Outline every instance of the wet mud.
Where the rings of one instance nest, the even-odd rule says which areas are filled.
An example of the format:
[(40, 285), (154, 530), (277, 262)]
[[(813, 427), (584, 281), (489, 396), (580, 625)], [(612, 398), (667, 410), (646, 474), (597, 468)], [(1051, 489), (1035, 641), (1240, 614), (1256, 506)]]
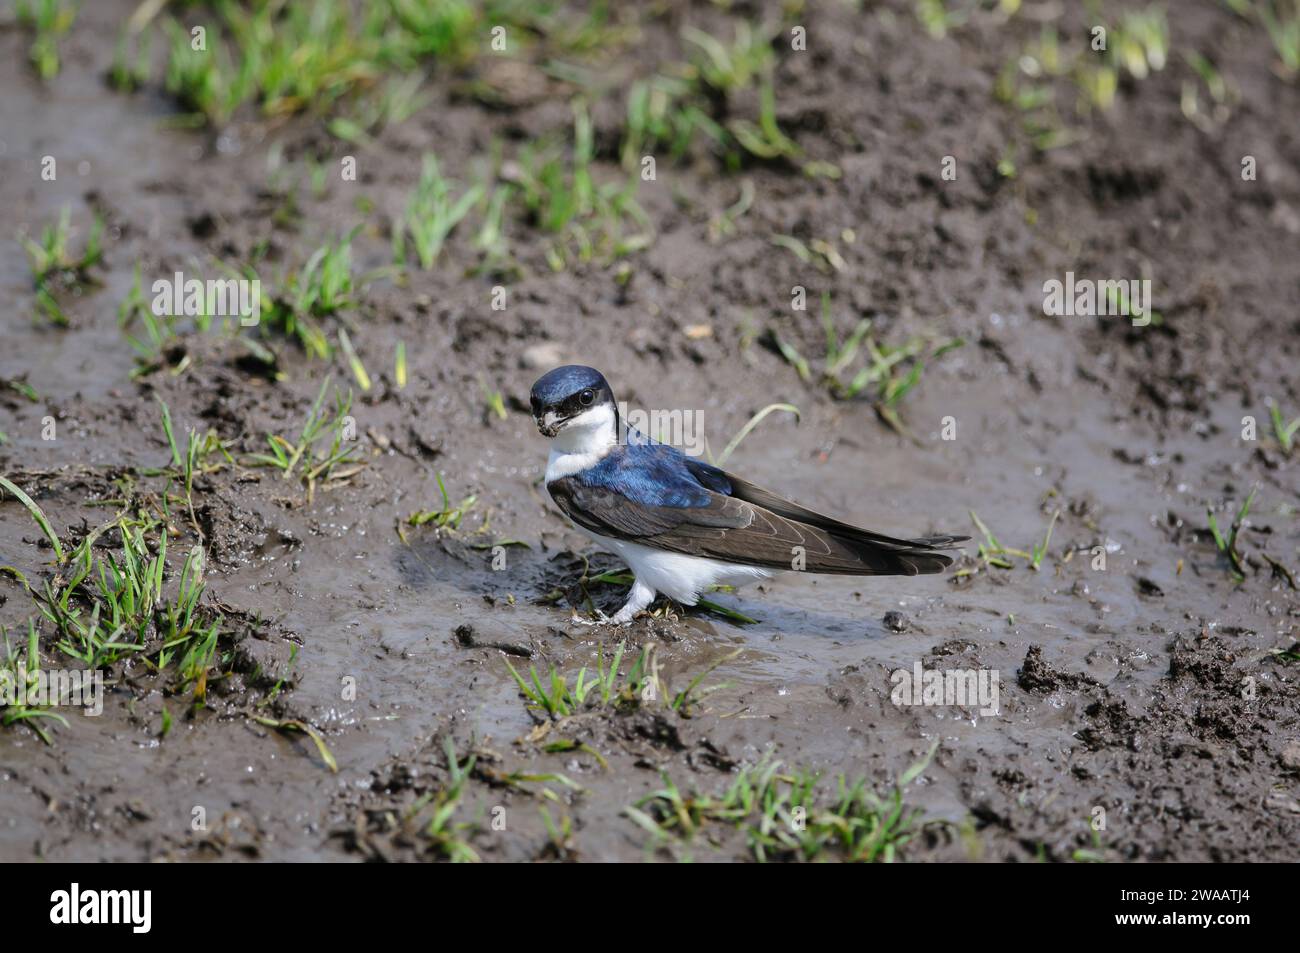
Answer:
[[(141, 500), (164, 491), (140, 472), (168, 464), (159, 401), (182, 430), (215, 431), (238, 462), (195, 478), (193, 516), (176, 517), (166, 591), (202, 532), (207, 602), (224, 617), (219, 680), (200, 707), (139, 663), (109, 669), (103, 715), (48, 725), (50, 744), (21, 722), (0, 730), (0, 858), (7, 860), (752, 860), (753, 843), (724, 820), (655, 838), (625, 811), (665, 787), (720, 797), (743, 769), (767, 758), (819, 774), (828, 798), (841, 774), (883, 794), (933, 751), (902, 797), (920, 815), (897, 857), (912, 861), (1290, 861), (1300, 843), (1300, 591), (1300, 461), (1271, 436), (1266, 398), (1300, 416), (1300, 84), (1276, 75), (1266, 34), (1214, 3), (1169, 5), (1173, 41), (1206, 54), (1241, 90), (1228, 118), (1207, 132), (1179, 111), (1183, 67), (1121, 83), (1114, 109), (1084, 119), (1082, 140), (1042, 152), (1027, 144), (1017, 111), (994, 97), (998, 72), (1039, 25), (974, 21), (934, 38), (909, 3), (807, 5), (808, 53), (777, 52), (777, 119), (810, 159), (837, 165), (840, 178), (811, 177), (785, 162), (748, 162), (735, 171), (707, 153), (666, 160), (638, 193), (655, 239), (621, 261), (549, 266), (539, 230), (519, 217), (506, 221), (517, 274), (477, 274), (471, 226), (453, 232), (435, 269), (375, 276), (344, 320), (373, 387), (354, 391), (356, 472), (314, 487), (238, 461), (266, 449), (265, 434), (296, 432), (325, 378), (355, 384), (344, 354), (316, 360), (282, 337), (272, 371), (229, 334), (182, 331), (162, 367), (140, 374), (117, 317), (138, 263), (147, 278), (265, 251), (269, 274), (300, 264), (322, 241), (361, 224), (352, 253), (359, 274), (391, 265), (390, 233), (429, 151), (462, 183), (493, 144), (570, 131), (569, 88), (539, 64), (470, 66), (505, 91), (491, 107), (435, 72), (425, 106), (363, 147), (332, 140), (316, 120), (236, 117), (224, 131), (174, 129), (175, 104), (154, 84), (128, 96), (106, 88), (113, 36), (134, 3), (85, 3), (53, 83), (32, 76), (21, 30), (0, 33), (3, 253), (0, 257), (0, 471), (34, 498), (69, 548), (111, 515), (127, 474)], [(971, 533), (965, 557), (945, 576), (861, 579), (789, 575), (712, 600), (757, 621), (662, 604), (624, 630), (576, 624), (572, 617), (621, 605), (625, 585), (584, 580), (622, 568), (564, 521), (541, 484), (547, 449), (527, 414), (528, 387), (554, 362), (598, 366), (628, 405), (698, 410), (714, 454), (762, 407), (781, 400), (801, 411), (767, 417), (726, 465), (802, 504), (890, 534)], [(841, 399), (795, 372), (774, 341), (819, 357), (826, 342), (815, 301), (826, 292), (841, 336), (863, 318), (888, 342), (930, 333), (967, 342), (931, 363), (899, 408), (909, 434), (890, 428), (870, 399)], [(82, 235), (96, 209), (105, 217), (104, 259), (91, 286), (65, 297), (67, 329), (35, 320), (31, 274), (13, 234), (34, 232), (68, 203)], [(724, 10), (670, 2), (636, 14), (639, 41), (594, 63), (615, 89), (679, 53), (684, 23), (727, 34), (733, 18), (780, 14), (749, 3)], [(530, 706), (511, 673), (605, 667), (622, 641), (619, 685), (644, 654), (659, 677), (652, 690), (553, 717)], [(1065, 275), (1151, 276), (1160, 322), (1043, 315), (1043, 282)], [(999, 706), (894, 704), (894, 672), (922, 668), (997, 672)], [(34, 582), (52, 573), (52, 551), (26, 510), (9, 496), (0, 505), (0, 560)], [(614, 180), (623, 98), (593, 104), (598, 176)], [(23, 642), (35, 601), (10, 573), (0, 577), (0, 623)], [(294, 158), (357, 156), (359, 180), (311, 187)], [(980, 556), (973, 510), (1004, 546), (1029, 552), (1053, 526), (1038, 566), (1016, 555), (1007, 569)], [(1244, 579), (1215, 544), (1206, 510), (1226, 529), (1251, 489), (1257, 494), (1239, 536)], [(771, 235), (833, 241), (843, 267), (805, 262)], [(408, 519), (443, 505), (439, 478), (452, 502), (475, 498), (456, 528)], [(752, 189), (752, 206), (720, 230), (718, 217)], [(54, 630), (41, 623), (44, 664), (58, 661)], [(790, 312), (793, 285), (809, 289), (809, 311)], [(60, 159), (56, 182), (38, 175), (44, 154)], [(410, 369), (403, 387), (393, 367), (399, 341)], [(1244, 154), (1258, 158), (1258, 179), (1240, 178)], [(503, 416), (485, 406), (485, 388), (501, 392)], [(1258, 439), (1241, 439), (1246, 415), (1258, 418)], [(957, 179), (940, 177), (946, 155), (957, 157)], [(500, 283), (510, 305), (491, 310)]]

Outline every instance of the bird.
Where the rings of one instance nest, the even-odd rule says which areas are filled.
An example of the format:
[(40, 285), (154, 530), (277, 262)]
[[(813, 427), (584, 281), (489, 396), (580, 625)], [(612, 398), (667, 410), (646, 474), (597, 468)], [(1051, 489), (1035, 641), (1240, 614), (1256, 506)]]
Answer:
[(661, 593), (684, 606), (692, 606), (714, 585), (738, 586), (771, 578), (776, 572), (793, 570), (842, 575), (916, 575), (942, 572), (954, 559), (946, 553), (970, 537), (941, 534), (904, 540), (873, 532), (815, 512), (667, 444), (653, 440), (622, 421), (612, 389), (600, 371), (580, 364), (554, 367), (535, 382), (530, 393), (530, 410), (540, 434), (552, 441), (543, 480), (558, 509), (602, 548), (625, 559), (635, 578), (625, 604), (612, 617), (598, 611), (598, 622), (628, 624)]

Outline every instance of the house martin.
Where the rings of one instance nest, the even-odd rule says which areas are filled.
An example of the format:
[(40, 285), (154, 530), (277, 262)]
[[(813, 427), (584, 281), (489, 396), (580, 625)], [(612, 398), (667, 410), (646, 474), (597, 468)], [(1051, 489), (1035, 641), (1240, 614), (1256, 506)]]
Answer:
[(648, 437), (622, 422), (611, 388), (601, 373), (590, 367), (569, 364), (549, 371), (532, 386), (530, 409), (540, 433), (552, 441), (545, 477), (546, 487), (558, 507), (602, 548), (625, 559), (636, 578), (625, 605), (607, 621), (626, 625), (660, 593), (690, 607), (713, 585), (735, 586), (766, 579), (782, 569), (845, 575), (912, 575), (942, 572), (953, 560), (943, 552), (970, 537), (947, 534), (903, 540), (865, 530), (815, 512)]

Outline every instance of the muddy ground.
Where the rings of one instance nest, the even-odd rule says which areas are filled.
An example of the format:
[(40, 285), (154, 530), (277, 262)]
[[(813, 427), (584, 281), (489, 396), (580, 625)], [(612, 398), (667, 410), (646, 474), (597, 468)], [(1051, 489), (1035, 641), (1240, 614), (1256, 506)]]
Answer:
[[(456, 838), (484, 860), (751, 859), (746, 839), (722, 821), (658, 843), (623, 810), (664, 785), (714, 795), (764, 755), (819, 773), (828, 795), (842, 774), (884, 793), (937, 743), (932, 762), (903, 792), (920, 816), (904, 860), (1294, 861), (1300, 837), (1300, 725), (1297, 684), (1300, 463), (1274, 437), (1265, 399), (1300, 416), (1300, 83), (1280, 70), (1265, 31), (1215, 3), (1170, 3), (1170, 63), (1141, 82), (1125, 75), (1111, 109), (1067, 117), (1077, 141), (1038, 151), (1015, 108), (995, 96), (998, 74), (1061, 8), (1030, 3), (1008, 20), (987, 5), (937, 38), (906, 3), (812, 4), (784, 22), (779, 7), (663, 4), (620, 13), (624, 42), (585, 54), (612, 91), (593, 105), (601, 177), (615, 178), (622, 89), (682, 53), (683, 24), (725, 36), (740, 19), (806, 25), (807, 51), (776, 41), (777, 120), (810, 159), (839, 166), (840, 179), (804, 175), (793, 163), (749, 161), (732, 170), (704, 149), (666, 158), (639, 191), (655, 240), (626, 258), (549, 268), (540, 232), (519, 216), (507, 221), (517, 272), (474, 275), (473, 216), (433, 270), (375, 276), (341, 319), (374, 383), (352, 406), (363, 470), (315, 490), (244, 463), (270, 432), (294, 433), (326, 375), (354, 384), (344, 356), (318, 360), (278, 338), (278, 380), (229, 334), (183, 332), (164, 366), (139, 375), (116, 314), (138, 263), (147, 281), (210, 260), (243, 261), (266, 241), (270, 274), (301, 263), (324, 239), (361, 224), (353, 250), (358, 273), (390, 265), (389, 224), (403, 207), (428, 150), (462, 183), (497, 139), (507, 147), (570, 130), (572, 88), (521, 55), (492, 103), (464, 92), (466, 78), (496, 78), (502, 62), (484, 57), (453, 75), (432, 69), (425, 106), (360, 147), (332, 139), (312, 116), (272, 122), (242, 113), (223, 130), (175, 128), (176, 105), (155, 81), (129, 96), (106, 87), (113, 38), (133, 2), (84, 3), (56, 79), (43, 85), (26, 62), (27, 34), (13, 25), (2, 33), (0, 380), (27, 383), (0, 393), (0, 471), (33, 496), (69, 547), (111, 515), (129, 473), (137, 506), (155, 506), (163, 482), (137, 473), (168, 463), (157, 400), (165, 400), (179, 430), (216, 431), (236, 460), (194, 481), (195, 520), (174, 518), (168, 592), (199, 529), (207, 556), (205, 601), (226, 619), (219, 670), (203, 706), (140, 663), (112, 666), (103, 715), (49, 725), (49, 745), (22, 722), (0, 730), (0, 857), (6, 860), (429, 859), (447, 856), (446, 841), (428, 835), (428, 808), (455, 785), (445, 748), (476, 757), (454, 815)], [(727, 466), (809, 506), (888, 533), (975, 532), (972, 509), (1007, 547), (1029, 550), (1060, 511), (1040, 568), (988, 566), (970, 542), (960, 575), (870, 580), (791, 575), (715, 600), (758, 621), (670, 607), (621, 631), (576, 624), (582, 573), (617, 567), (561, 518), (540, 484), (547, 448), (527, 416), (527, 389), (552, 360), (596, 365), (631, 406), (699, 410), (714, 453), (763, 405), (788, 400), (802, 413), (767, 417)], [(790, 311), (793, 285), (831, 294), (841, 335), (865, 316), (886, 342), (928, 332), (967, 341), (931, 364), (898, 409), (914, 440), (887, 426), (870, 400), (843, 400), (799, 376), (773, 345), (773, 331), (813, 358), (824, 353), (817, 309)], [(724, 686), (682, 712), (651, 700), (554, 721), (530, 712), (506, 666), (592, 667), (626, 639), (623, 668), (648, 644), (673, 692), (723, 657), (703, 684)], [(67, 329), (39, 320), (18, 232), (33, 233), (69, 203), (81, 237), (96, 209), (106, 218), (105, 259), (87, 288), (64, 295)], [(1043, 282), (1065, 275), (1151, 278), (1159, 322), (1043, 315)], [(1000, 674), (1000, 710), (891, 704), (891, 671), (924, 667), (990, 669)], [(21, 504), (0, 503), (0, 561), (35, 581), (54, 575), (52, 551)], [(1187, 49), (1211, 58), (1234, 91), (1215, 121), (1197, 125), (1181, 110)], [(402, 526), (411, 513), (440, 506), (439, 473), (452, 499), (477, 498), (457, 530)], [(23, 640), (36, 603), (12, 574), (0, 577), (0, 623)], [(1226, 528), (1252, 487), (1258, 491), (1239, 537), (1244, 579), (1215, 547), (1206, 509)], [(832, 241), (841, 267), (803, 261), (771, 235)], [(338, 764), (335, 773), (308, 736), (255, 722), (251, 712), (312, 725)], [(717, 223), (749, 183), (754, 201), (729, 232)], [(1075, 10), (1056, 22), (1078, 43), (1091, 22)], [(43, 663), (59, 665), (56, 633), (41, 623)], [(622, 586), (592, 584), (596, 605), (619, 605)], [(406, 346), (410, 380), (399, 388), (393, 353)], [(502, 392), (505, 419), (485, 408), (484, 387)], [(329, 171), (316, 190), (304, 170), (312, 155)], [(343, 155), (357, 156), (357, 182), (334, 173)], [(58, 157), (57, 180), (41, 179), (43, 155)], [(505, 311), (491, 309), (493, 286), (509, 289)], [(549, 836), (541, 808), (571, 831)]]

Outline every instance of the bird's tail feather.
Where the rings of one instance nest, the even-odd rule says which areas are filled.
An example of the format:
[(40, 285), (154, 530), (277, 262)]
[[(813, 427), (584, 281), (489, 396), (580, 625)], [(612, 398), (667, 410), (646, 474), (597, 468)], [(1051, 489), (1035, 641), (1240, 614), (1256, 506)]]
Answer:
[(784, 518), (817, 530), (836, 543), (835, 552), (823, 558), (811, 557), (806, 568), (814, 572), (845, 574), (914, 575), (940, 572), (953, 563), (953, 557), (937, 550), (952, 549), (971, 538), (963, 535), (942, 534), (908, 539), (896, 538), (859, 528), (803, 507), (740, 478), (726, 474), (732, 485), (732, 496), (768, 510)]
[(809, 556), (806, 569), (813, 572), (853, 575), (914, 575), (939, 573), (952, 564), (954, 557), (938, 550), (960, 541), (964, 538), (946, 535), (908, 540), (890, 540), (889, 544), (883, 544), (879, 538), (867, 539), (822, 531), (832, 551), (823, 556)]

